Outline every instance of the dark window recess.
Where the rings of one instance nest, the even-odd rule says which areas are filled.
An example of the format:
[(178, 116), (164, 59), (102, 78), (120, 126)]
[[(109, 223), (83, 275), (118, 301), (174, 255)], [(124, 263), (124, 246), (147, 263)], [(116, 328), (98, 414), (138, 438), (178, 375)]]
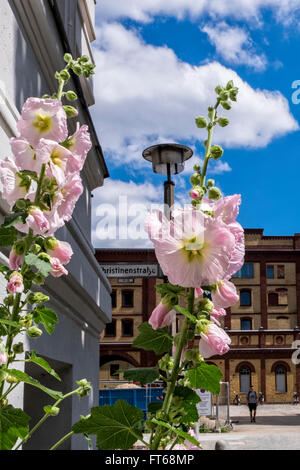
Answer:
[(105, 332), (105, 336), (109, 336), (114, 337), (116, 336), (116, 322), (114, 319), (114, 321), (106, 325)]
[(279, 304), (278, 297), (279, 297), (277, 293), (269, 293), (268, 296), (268, 305), (271, 306), (278, 306)]
[(240, 306), (251, 306), (251, 291), (249, 290), (241, 290), (240, 293)]
[(254, 267), (253, 263), (245, 263), (240, 270), (235, 273), (232, 277), (235, 278), (253, 278), (254, 276)]
[(272, 265), (273, 266), (269, 265), (271, 266), (267, 266), (267, 278), (270, 279), (274, 279), (275, 275), (274, 274), (274, 266)]
[(111, 294), (112, 304), (112, 308), (116, 308), (117, 305), (116, 300), (117, 299), (116, 292), (114, 289)]
[(241, 319), (241, 330), (252, 330), (252, 320), (250, 319)]
[(115, 378), (117, 381), (119, 377), (119, 374), (114, 375), (120, 368), (119, 364), (111, 364), (110, 367), (110, 376)]
[(133, 295), (134, 297), (134, 292), (132, 291), (122, 291), (122, 307), (125, 308), (132, 308), (134, 304)]
[(133, 335), (133, 320), (122, 320), (122, 336), (127, 336), (132, 337)]
[(285, 277), (285, 266), (283, 265), (278, 265), (277, 268), (277, 278), (280, 279), (284, 279)]

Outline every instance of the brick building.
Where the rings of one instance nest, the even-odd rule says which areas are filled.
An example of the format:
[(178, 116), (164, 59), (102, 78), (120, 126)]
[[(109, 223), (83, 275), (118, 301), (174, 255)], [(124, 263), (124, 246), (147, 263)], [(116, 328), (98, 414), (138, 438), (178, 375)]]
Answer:
[[(245, 394), (251, 382), (257, 391), (263, 393), (266, 402), (291, 402), (295, 391), (300, 395), (300, 366), (293, 363), (292, 354), (295, 349), (293, 342), (300, 339), (300, 233), (293, 236), (263, 236), (263, 229), (245, 229), (246, 249), (245, 264), (232, 280), (235, 284), (240, 295), (240, 301), (227, 312), (223, 326), (231, 337), (232, 342), (230, 351), (224, 356), (211, 358), (209, 362), (214, 363), (221, 369), (225, 380), (230, 382), (231, 402), (238, 393), (245, 402)], [(156, 296), (155, 283), (162, 282), (158, 266), (157, 277), (129, 277), (133, 267), (157, 264), (154, 250), (96, 250), (96, 257), (101, 265), (112, 265), (122, 267), (121, 273), (116, 277), (111, 277), (113, 309), (113, 322), (107, 326), (101, 340), (101, 358), (100, 377), (102, 381), (117, 380), (113, 373), (119, 368), (124, 369), (130, 367), (153, 366), (158, 360), (154, 354), (133, 347), (132, 343), (138, 332), (137, 328), (139, 324), (147, 320), (160, 299)], [(181, 326), (182, 316), (178, 314), (177, 327)], [(154, 269), (150, 276), (155, 276)]]

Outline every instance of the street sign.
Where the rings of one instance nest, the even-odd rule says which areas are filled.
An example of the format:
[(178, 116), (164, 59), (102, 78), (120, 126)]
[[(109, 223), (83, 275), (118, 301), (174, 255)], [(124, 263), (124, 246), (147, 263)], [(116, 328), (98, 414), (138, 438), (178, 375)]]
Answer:
[(107, 277), (110, 278), (156, 278), (159, 276), (159, 265), (154, 263), (149, 264), (143, 263), (115, 263), (113, 264), (102, 264), (101, 267)]

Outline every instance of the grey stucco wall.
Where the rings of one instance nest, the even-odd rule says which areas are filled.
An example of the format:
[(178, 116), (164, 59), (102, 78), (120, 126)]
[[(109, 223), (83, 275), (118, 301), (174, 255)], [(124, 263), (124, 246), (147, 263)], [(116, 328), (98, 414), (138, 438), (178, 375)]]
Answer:
[[(73, 247), (74, 255), (68, 267), (70, 273), (68, 277), (48, 280), (45, 289), (55, 300), (51, 304), (59, 316), (59, 323), (52, 337), (46, 333), (38, 340), (26, 340), (26, 350), (34, 349), (60, 370), (67, 384), (63, 385), (49, 377), (44, 377), (40, 370), (31, 367), (25, 370), (57, 390), (67, 391), (75, 385), (75, 381), (85, 377), (92, 382), (93, 389), (90, 396), (81, 400), (75, 397), (62, 407), (62, 412), (58, 418), (51, 418), (42, 430), (40, 437), (32, 437), (26, 448), (37, 449), (46, 449), (64, 434), (65, 428), (79, 419), (80, 414), (87, 414), (90, 407), (98, 405), (99, 349), (99, 338), (106, 322), (110, 321), (111, 310), (110, 285), (96, 262), (91, 244), (91, 208), (90, 193), (92, 185), (87, 174), (84, 170), (82, 177), (85, 189), (76, 207), (72, 221), (56, 233), (57, 238), (68, 241)], [(43, 74), (38, 60), (32, 49), (28, 36), (12, 0), (0, 2), (0, 45), (0, 61), (3, 66), (0, 81), (1, 88), (8, 102), (19, 110), (28, 96), (39, 96), (49, 91), (47, 78)], [(16, 391), (13, 398), (15, 406), (24, 407), (33, 417), (32, 424), (42, 415), (42, 406), (48, 403), (49, 398), (38, 391), (25, 386), (25, 393), (21, 385)], [(29, 2), (38, 2), (45, 13), (53, 39), (53, 50), (62, 57), (63, 52), (52, 15), (45, 0), (25, 0)], [(1, 158), (8, 156), (10, 134), (5, 127), (5, 118), (0, 118), (0, 138)], [(66, 443), (66, 448), (79, 449), (87, 449), (87, 443), (84, 438), (75, 435), (70, 443)], [(98, 161), (93, 148), (88, 157), (93, 165)], [(1, 275), (0, 284), (0, 295), (5, 295), (5, 283)], [(83, 124), (86, 120), (84, 110), (79, 105), (80, 119)], [(81, 32), (77, 30), (73, 44), (78, 48), (78, 42)], [(0, 209), (3, 217), (5, 205), (0, 201)], [(76, 0), (68, 1), (69, 7), (76, 6)], [(101, 172), (100, 165), (94, 170)], [(78, 17), (76, 23), (78, 29)]]

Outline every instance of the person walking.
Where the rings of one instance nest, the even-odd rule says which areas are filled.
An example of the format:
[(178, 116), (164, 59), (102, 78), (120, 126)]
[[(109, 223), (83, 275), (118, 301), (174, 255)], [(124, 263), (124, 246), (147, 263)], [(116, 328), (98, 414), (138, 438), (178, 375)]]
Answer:
[(257, 393), (254, 389), (255, 388), (251, 385), (247, 395), (247, 402), (249, 409), (251, 422), (256, 422), (256, 411), (258, 398)]

